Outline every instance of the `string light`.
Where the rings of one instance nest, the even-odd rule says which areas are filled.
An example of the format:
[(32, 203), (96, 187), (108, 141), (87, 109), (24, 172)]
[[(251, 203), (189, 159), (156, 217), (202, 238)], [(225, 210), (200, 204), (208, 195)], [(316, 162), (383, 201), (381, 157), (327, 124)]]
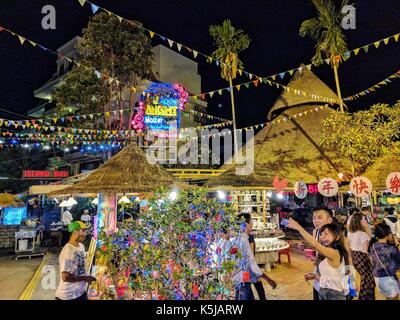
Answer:
[(172, 191), (169, 196), (169, 199), (172, 201), (176, 200), (178, 196), (178, 192), (176, 191)]
[(218, 198), (221, 200), (223, 200), (227, 197), (226, 196), (225, 192), (221, 191), (217, 191)]

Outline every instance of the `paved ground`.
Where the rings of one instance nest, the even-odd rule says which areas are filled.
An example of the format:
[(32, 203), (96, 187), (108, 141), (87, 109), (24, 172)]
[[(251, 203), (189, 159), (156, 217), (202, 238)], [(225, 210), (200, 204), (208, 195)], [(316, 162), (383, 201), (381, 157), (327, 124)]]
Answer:
[(30, 260), (27, 258), (20, 259), (16, 261), (15, 260), (13, 255), (9, 255), (5, 256), (0, 256), (0, 300), (17, 300), (39, 266), (42, 261), (43, 257), (34, 257)]
[[(304, 279), (304, 275), (309, 272), (313, 272), (314, 269), (313, 262), (307, 260), (303, 254), (299, 254), (297, 251), (291, 250), (291, 264), (286, 263), (286, 257), (282, 256), (282, 264), (277, 266), (276, 268), (267, 273), (272, 279), (276, 281), (278, 285), (276, 289), (272, 289), (269, 285), (264, 282), (264, 286), (268, 300), (313, 300), (313, 289), (312, 282), (307, 283)], [(377, 300), (385, 300), (379, 293), (376, 289), (376, 294)], [(258, 295), (253, 289), (256, 299), (258, 299)], [(360, 279), (357, 277), (358, 286)]]
[(49, 259), (46, 266), (45, 265), (42, 271), (42, 276), (33, 292), (31, 300), (55, 300), (55, 292), (58, 285), (59, 279), (58, 259), (59, 249), (53, 249), (55, 250), (50, 250), (49, 255)]

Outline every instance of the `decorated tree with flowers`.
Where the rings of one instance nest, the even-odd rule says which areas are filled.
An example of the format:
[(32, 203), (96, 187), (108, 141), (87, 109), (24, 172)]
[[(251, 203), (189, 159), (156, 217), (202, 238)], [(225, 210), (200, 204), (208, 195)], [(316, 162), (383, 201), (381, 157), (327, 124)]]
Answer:
[(164, 188), (148, 197), (137, 220), (123, 222), (116, 233), (108, 234), (104, 231), (100, 235), (100, 248), (97, 259), (105, 261), (113, 279), (119, 299), (160, 299), (177, 300), (200, 299), (227, 299), (234, 291), (233, 277), (241, 270), (241, 253), (239, 249), (239, 237), (240, 225), (237, 221), (235, 211), (228, 202), (219, 200), (205, 189), (190, 191), (171, 192)]

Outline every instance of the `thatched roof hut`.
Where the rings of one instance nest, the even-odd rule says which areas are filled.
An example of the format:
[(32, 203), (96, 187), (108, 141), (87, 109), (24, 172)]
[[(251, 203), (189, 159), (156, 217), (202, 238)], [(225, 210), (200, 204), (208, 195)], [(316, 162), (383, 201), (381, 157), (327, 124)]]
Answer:
[(187, 188), (188, 185), (178, 180), (171, 174), (165, 170), (158, 164), (150, 164), (144, 152), (137, 146), (133, 144), (126, 147), (103, 165), (92, 173), (86, 178), (78, 183), (68, 188), (49, 194), (52, 196), (59, 195), (87, 193), (135, 193), (152, 191), (160, 187), (175, 186), (179, 188)]
[(307, 97), (300, 93), (299, 95), (295, 94), (293, 90), (289, 91), (283, 91), (279, 98), (276, 101), (274, 105), (269, 112), (268, 116), (268, 120), (272, 120), (273, 116), (280, 113), (287, 108), (308, 104), (313, 105), (322, 105), (333, 101), (338, 103), (338, 98), (336, 94), (310, 70), (309, 71), (303, 63), (301, 71), (297, 71), (292, 78), (288, 86), (291, 89), (302, 91), (307, 93)]
[[(350, 167), (344, 160), (339, 158), (337, 154), (330, 152), (326, 152), (319, 146), (318, 141), (323, 122), (334, 110), (326, 105), (325, 100), (313, 100), (302, 95), (297, 95), (291, 90), (290, 92), (284, 91), (270, 112), (269, 118), (272, 118), (274, 113), (280, 113), (275, 119), (275, 124), (264, 127), (254, 138), (254, 154), (255, 164), (254, 173), (247, 177), (242, 177), (235, 174), (235, 165), (229, 165), (222, 166), (226, 171), (221, 175), (208, 181), (208, 185), (212, 187), (227, 185), (238, 187), (255, 187), (261, 184), (267, 187), (271, 187), (275, 176), (278, 175), (280, 179), (286, 178), (290, 188), (297, 181), (302, 180), (307, 183), (316, 183), (322, 178), (327, 177), (338, 178), (339, 172), (349, 177)], [(320, 96), (337, 99), (336, 95), (312, 72), (304, 68), (301, 73), (297, 72), (288, 86), (294, 89), (304, 90)]]
[(363, 176), (367, 177), (372, 183), (374, 190), (379, 191), (383, 191), (387, 189), (386, 183), (386, 179), (389, 174), (393, 172), (400, 172), (400, 157), (392, 155), (388, 155), (379, 159), (372, 164), (366, 171)]

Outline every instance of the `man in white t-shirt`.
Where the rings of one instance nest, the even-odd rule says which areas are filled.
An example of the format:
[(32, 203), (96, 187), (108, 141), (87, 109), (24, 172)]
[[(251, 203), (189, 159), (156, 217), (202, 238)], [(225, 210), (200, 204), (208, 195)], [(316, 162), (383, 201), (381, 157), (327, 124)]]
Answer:
[(86, 275), (85, 266), (85, 249), (82, 243), (85, 239), (85, 229), (86, 227), (84, 223), (80, 221), (76, 221), (68, 224), (68, 230), (71, 234), (69, 242), (64, 246), (59, 256), (59, 265), (60, 279), (56, 294), (56, 300), (87, 300), (86, 284), (97, 280), (94, 277)]

